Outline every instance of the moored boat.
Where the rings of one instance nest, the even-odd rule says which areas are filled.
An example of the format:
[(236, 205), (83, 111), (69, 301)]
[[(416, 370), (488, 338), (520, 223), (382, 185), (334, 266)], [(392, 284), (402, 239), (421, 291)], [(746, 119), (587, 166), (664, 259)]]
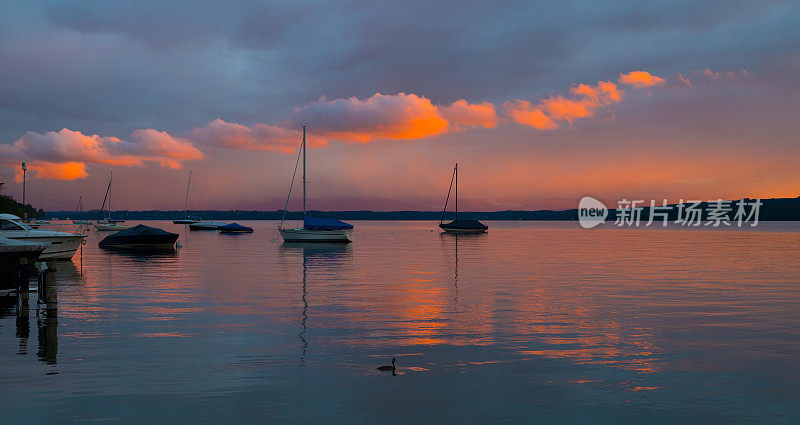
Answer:
[[(439, 226), (443, 231), (450, 233), (484, 233), (489, 228), (487, 226), (477, 220), (467, 219), (458, 220), (458, 165), (456, 162), (454, 169), (453, 175), (448, 193), (442, 213), (442, 215)], [(455, 219), (448, 223), (443, 223), (450, 194), (453, 188), (455, 182)]]
[[(292, 229), (282, 227), (285, 220), (282, 219), (278, 229), (285, 242), (333, 242), (348, 243), (353, 241), (354, 234), (353, 225), (335, 219), (310, 217), (307, 215), (306, 200), (306, 127), (304, 124), (301, 148), (303, 163), (302, 173), (303, 191), (303, 227)], [(291, 184), (284, 211), (284, 218), (288, 205), (288, 201), (291, 194), (292, 185)], [(292, 180), (294, 183), (294, 174)]]
[(192, 171), (190, 170), (187, 184), (187, 188), (185, 200), (184, 218), (182, 219), (173, 220), (173, 224), (190, 224), (195, 223), (201, 221), (193, 218), (188, 215), (188, 204), (190, 184), (191, 182)]
[(164, 230), (140, 224), (129, 229), (125, 230), (106, 236), (98, 245), (102, 248), (120, 248), (143, 249), (174, 249), (177, 240), (179, 236), (178, 234), (165, 231)]
[(224, 222), (206, 221), (200, 221), (193, 223), (189, 224), (190, 230), (218, 230), (222, 226), (228, 224)]
[(42, 229), (35, 229), (22, 222), (19, 217), (9, 214), (0, 214), (0, 237), (36, 243), (44, 243), (48, 244), (40, 257), (41, 260), (53, 259), (60, 260), (69, 260), (80, 246), (86, 235), (79, 233), (60, 232), (56, 230)]
[(219, 227), (220, 233), (252, 233), (254, 232), (253, 228), (241, 225), (237, 223), (231, 223)]

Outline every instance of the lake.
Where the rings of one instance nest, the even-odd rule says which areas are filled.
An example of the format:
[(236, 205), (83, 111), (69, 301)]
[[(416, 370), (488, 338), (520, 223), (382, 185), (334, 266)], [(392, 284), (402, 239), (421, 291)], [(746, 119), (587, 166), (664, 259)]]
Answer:
[[(32, 293), (28, 312), (6, 299), (0, 307), (0, 422), (11, 424), (71, 423), (435, 423), (439, 424), (528, 423), (799, 423), (800, 408), (800, 223), (762, 223), (754, 229), (619, 229), (610, 224), (586, 231), (573, 222), (490, 222), (486, 235), (442, 235), (433, 222), (356, 222), (355, 242), (348, 245), (283, 245), (273, 221), (240, 222), (256, 229), (254, 234), (229, 235), (199, 231), (165, 222), (144, 223), (179, 233), (182, 246), (175, 253), (146, 255), (100, 250), (97, 244), (103, 234), (91, 231), (82, 254), (59, 266), (59, 307), (57, 320), (36, 315), (36, 293)], [(397, 374), (375, 370), (397, 358)]]

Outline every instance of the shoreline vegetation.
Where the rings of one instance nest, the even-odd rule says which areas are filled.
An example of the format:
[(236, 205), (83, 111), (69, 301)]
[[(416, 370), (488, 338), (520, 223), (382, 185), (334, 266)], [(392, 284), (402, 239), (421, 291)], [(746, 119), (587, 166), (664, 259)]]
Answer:
[[(504, 211), (482, 212), (459, 212), (459, 218), (494, 221), (573, 221), (578, 219), (578, 209), (566, 209), (568, 210)], [(356, 211), (308, 211), (316, 217), (325, 218), (336, 218), (344, 220), (404, 220), (437, 221), (442, 217), (442, 211), (380, 211), (358, 210)], [(800, 197), (796, 198), (779, 198), (761, 199), (759, 221), (800, 221)], [(189, 215), (202, 220), (280, 220), (283, 214), (282, 210), (269, 211), (247, 210), (214, 210), (196, 211), (192, 210)], [(183, 218), (184, 210), (172, 210), (168, 211), (154, 210), (137, 211), (115, 210), (114, 218), (130, 220), (171, 220)], [(47, 211), (43, 217), (50, 219), (78, 219), (93, 220), (98, 218), (98, 210), (89, 210), (77, 215), (74, 211)], [(302, 220), (302, 211), (286, 211), (286, 220)], [(616, 220), (616, 205), (606, 205), (610, 208), (607, 221)], [(669, 221), (677, 220), (677, 208), (673, 205), (669, 215)], [(649, 200), (648, 205), (642, 209), (642, 220), (649, 217)], [(709, 208), (706, 201), (700, 204), (704, 219)], [(732, 219), (736, 209), (735, 205), (737, 200), (731, 200), (732, 210), (728, 217)], [(445, 213), (445, 219), (452, 218), (453, 212)]]
[[(0, 213), (6, 213), (15, 215), (21, 217), (23, 216), (23, 207), (21, 203), (10, 197), (5, 195), (0, 195)], [(32, 206), (30, 204), (26, 203), (24, 212), (27, 212), (28, 218), (40, 218), (44, 217), (46, 213), (41, 209), (37, 210)]]

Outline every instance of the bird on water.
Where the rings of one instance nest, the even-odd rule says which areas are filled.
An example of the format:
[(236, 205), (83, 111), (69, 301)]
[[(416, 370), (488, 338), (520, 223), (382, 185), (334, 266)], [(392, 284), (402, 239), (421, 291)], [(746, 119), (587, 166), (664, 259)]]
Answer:
[(394, 373), (396, 370), (396, 359), (394, 358), (392, 358), (392, 364), (391, 366), (387, 365), (380, 366), (376, 369), (378, 370), (383, 371), (391, 371)]

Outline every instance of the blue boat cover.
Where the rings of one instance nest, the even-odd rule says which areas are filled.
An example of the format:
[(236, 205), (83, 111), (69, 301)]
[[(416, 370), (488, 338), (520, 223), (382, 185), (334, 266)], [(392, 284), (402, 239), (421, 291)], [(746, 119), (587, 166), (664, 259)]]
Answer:
[(305, 217), (304, 222), (304, 228), (311, 230), (340, 230), (353, 229), (353, 225), (334, 219), (325, 218), (321, 218)]
[(239, 223), (231, 223), (219, 227), (218, 229), (224, 231), (245, 231), (252, 232), (253, 230), (252, 228), (238, 224)]

